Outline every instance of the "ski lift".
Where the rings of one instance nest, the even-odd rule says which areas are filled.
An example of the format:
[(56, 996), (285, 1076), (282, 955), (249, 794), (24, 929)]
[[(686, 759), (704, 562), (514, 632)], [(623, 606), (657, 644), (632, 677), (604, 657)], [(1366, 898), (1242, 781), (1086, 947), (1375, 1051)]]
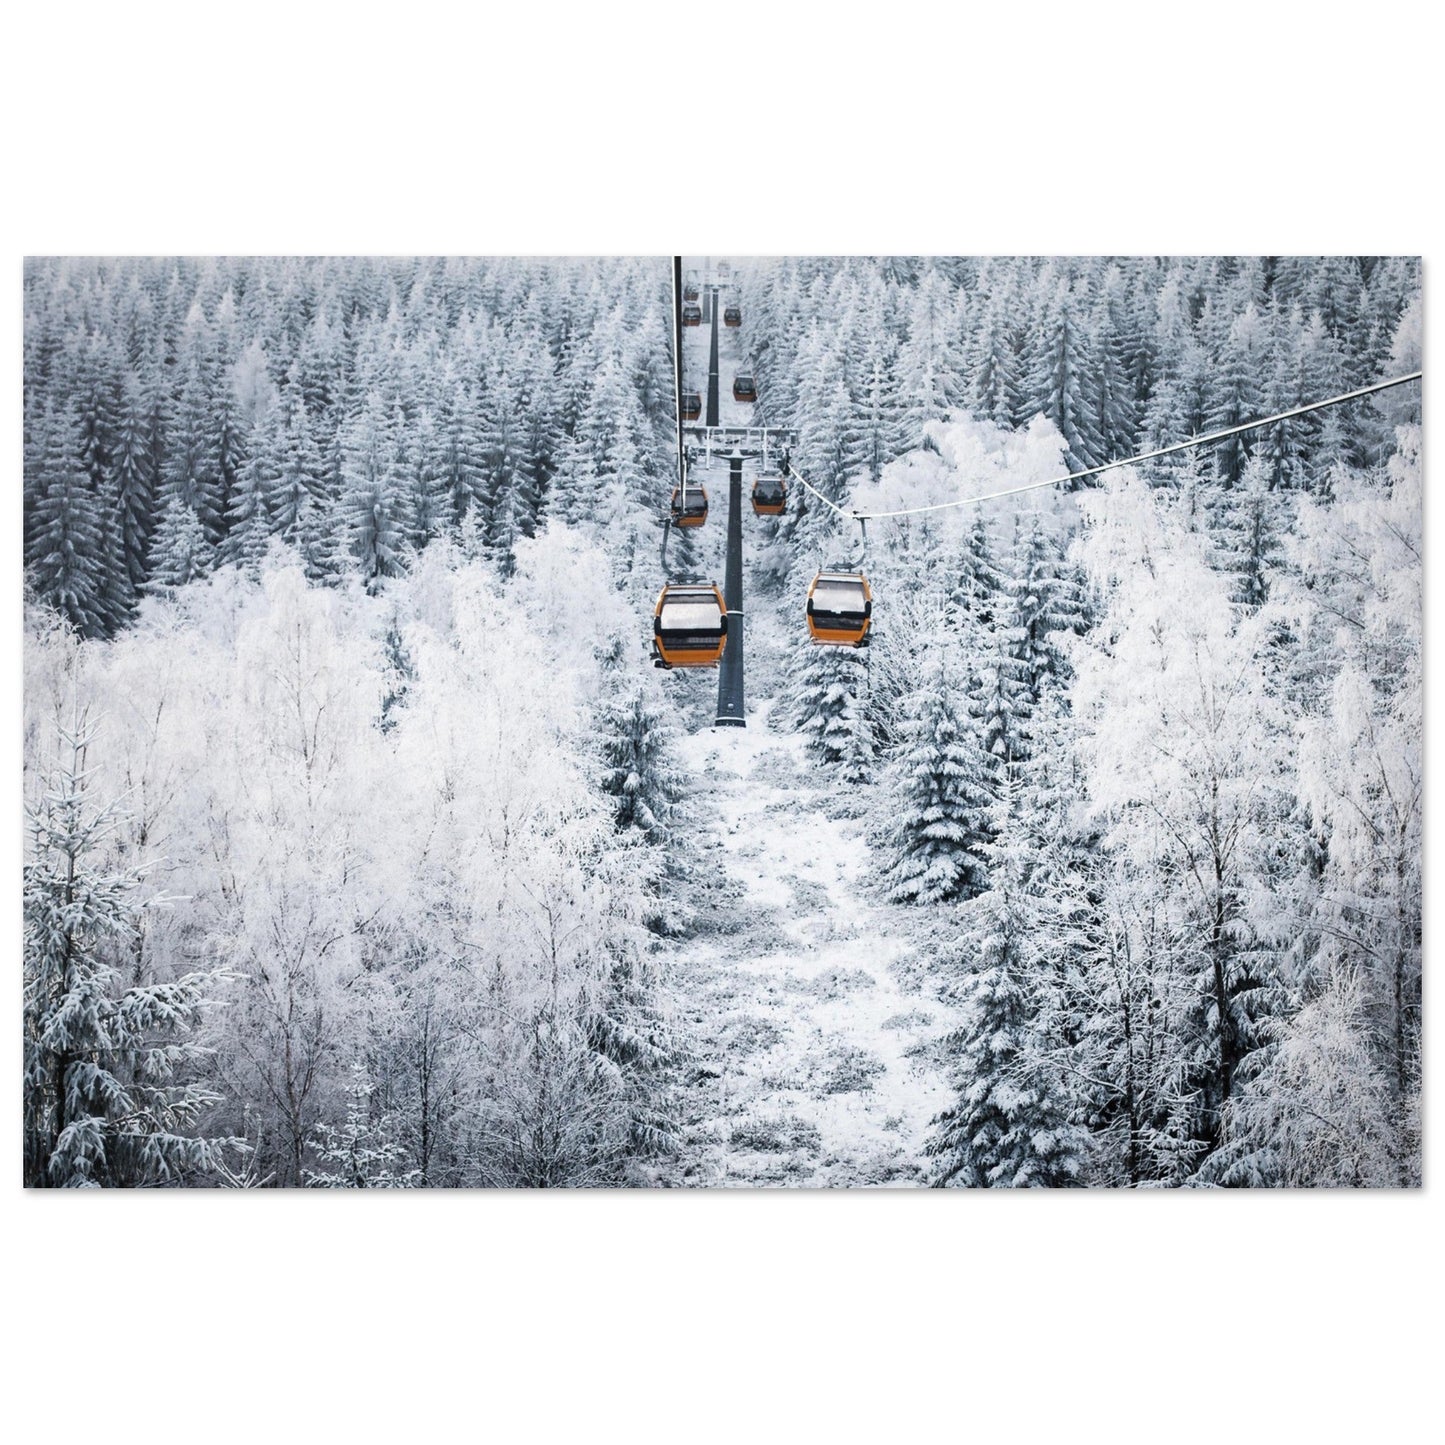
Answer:
[(752, 507), (756, 515), (781, 516), (786, 511), (786, 484), (782, 475), (762, 475), (755, 479), (751, 494)]
[(674, 487), (671, 497), (671, 519), (674, 526), (681, 527), (701, 527), (708, 516), (708, 498), (705, 488), (690, 483), (680, 487)]
[(725, 326), (735, 328), (741, 326), (741, 310), (739, 305), (731, 304), (725, 307), (723, 320)]
[(725, 649), (727, 629), (727, 613), (722, 593), (714, 582), (701, 583), (667, 583), (660, 593), (654, 613), (653, 643), (656, 666), (669, 670), (680, 667), (712, 667), (718, 664)]
[(682, 315), (682, 325), (687, 326), (700, 326), (702, 321), (701, 308), (695, 304), (689, 304), (683, 306)]
[(684, 391), (681, 397), (681, 415), (684, 420), (692, 421), (700, 419), (702, 409), (702, 400), (699, 393), (690, 391)]
[(757, 394), (755, 382), (751, 374), (740, 374), (735, 376), (733, 387), (733, 396), (735, 400), (742, 402), (756, 402)]
[(872, 594), (866, 577), (860, 572), (820, 571), (809, 587), (806, 606), (806, 619), (812, 641), (817, 644), (859, 647), (864, 645), (871, 624)]

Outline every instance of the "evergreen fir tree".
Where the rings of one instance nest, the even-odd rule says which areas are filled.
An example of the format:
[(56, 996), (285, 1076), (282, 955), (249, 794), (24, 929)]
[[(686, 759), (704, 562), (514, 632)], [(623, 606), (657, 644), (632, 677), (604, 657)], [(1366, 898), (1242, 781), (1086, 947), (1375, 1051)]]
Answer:
[(1268, 461), (1257, 457), (1248, 464), (1238, 487), (1223, 498), (1222, 547), (1226, 563), (1239, 580), (1233, 599), (1254, 612), (1268, 599), (1271, 573), (1280, 565), (1282, 554), (1279, 497), (1270, 490), (1268, 482)]
[(146, 560), (149, 538), (155, 522), (156, 484), (147, 399), (141, 382), (129, 372), (123, 382), (112, 453), (113, 477), (121, 511), (123, 549), (132, 591), (140, 591), (146, 580)]
[(194, 512), (177, 497), (167, 503), (150, 543), (147, 591), (162, 593), (209, 576), (215, 564), (216, 550), (207, 539), (204, 527)]
[(873, 748), (867, 709), (867, 656), (854, 649), (813, 645), (806, 636), (799, 638), (790, 652), (794, 673), (789, 687), (788, 706), (811, 750), (823, 761), (832, 764), (846, 761), (855, 773), (867, 767)]
[(950, 617), (955, 625), (963, 629), (991, 627), (1003, 587), (1003, 578), (995, 563), (987, 524), (981, 512), (975, 511), (972, 523), (962, 535), (949, 574), (948, 604)]
[(173, 501), (179, 501), (200, 519), (207, 541), (217, 545), (225, 532), (224, 491), (220, 466), (221, 440), (218, 418), (201, 372), (194, 367), (185, 381), (169, 431), (160, 501), (167, 511)]
[(346, 1122), (340, 1127), (320, 1123), (310, 1145), (316, 1154), (317, 1166), (304, 1171), (305, 1186), (315, 1188), (412, 1188), (419, 1183), (419, 1170), (403, 1168), (405, 1149), (394, 1137), (394, 1126), (389, 1114), (372, 1119), (372, 1097), (374, 1089), (363, 1062), (352, 1062), (345, 1094), (347, 1102)]
[[(651, 842), (665, 842), (669, 835), (669, 822), (684, 791), (684, 776), (674, 757), (674, 731), (665, 702), (647, 680), (630, 684), (625, 673), (615, 668), (597, 714), (595, 730), (601, 739), (602, 762), (601, 789), (612, 800), (614, 824), (620, 832), (635, 829)], [(614, 657), (619, 656), (625, 644), (614, 643)]]
[(298, 390), (285, 394), (282, 408), (286, 418), (278, 444), (265, 504), (275, 530), (286, 542), (296, 543), (303, 507), (324, 497), (324, 465), (304, 402)]
[(192, 972), (169, 983), (150, 981), (120, 987), (122, 960), (131, 969), (140, 915), (158, 900), (143, 898), (140, 873), (108, 864), (107, 855), (117, 822), (115, 808), (97, 808), (90, 799), (87, 752), (93, 738), (83, 719), (61, 735), (62, 755), (39, 806), (29, 811), (30, 845), (24, 876), (24, 1168), (26, 1185), (67, 1187), (179, 1183), (214, 1166), (223, 1142), (198, 1136), (199, 1117), (220, 1097), (188, 1078), (203, 1052), (189, 1037), (218, 975)]
[(997, 810), (998, 842), (989, 847), (989, 890), (960, 906), (957, 950), (964, 976), (960, 989), (965, 1022), (948, 1040), (958, 1092), (956, 1102), (937, 1117), (927, 1151), (935, 1160), (933, 1184), (967, 1187), (1055, 1187), (1084, 1183), (1085, 1132), (1071, 1120), (1067, 1095), (1047, 1054), (1056, 1034), (1057, 991), (1051, 953), (1062, 945), (1065, 921), (1058, 904), (1033, 885), (1034, 851), (1021, 833), (1014, 787), (1006, 786)]
[(38, 495), (34, 505), (27, 570), (37, 597), (55, 607), (84, 637), (102, 636), (107, 630), (106, 610), (102, 597), (104, 582), (102, 550), (103, 528), (100, 499), (79, 463), (79, 423), (68, 413), (58, 415), (47, 410), (40, 427), (44, 451), (38, 462)]
[(250, 441), (245, 459), (240, 465), (231, 492), (225, 539), (218, 550), (218, 558), (222, 563), (236, 565), (254, 577), (266, 552), (272, 528), (268, 501), (276, 490), (283, 471), (282, 459), (284, 444), (276, 429), (277, 418), (274, 407), (259, 421)]
[(411, 498), (398, 452), (394, 426), (378, 393), (372, 393), (363, 411), (347, 426), (344, 441), (344, 503), (351, 549), (369, 589), (375, 590), (382, 579), (402, 572), (411, 528)]
[(891, 768), (890, 789), (893, 823), (886, 836), (888, 860), (883, 873), (891, 898), (930, 904), (976, 894), (985, 886), (986, 873), (983, 849), (988, 837), (989, 766), (973, 722), (959, 699), (941, 654), (936, 665), (909, 701), (903, 743)]
[(430, 540), (450, 529), (450, 502), (440, 434), (431, 412), (424, 409), (420, 414), (406, 441), (404, 461), (410, 484), (411, 546), (420, 551)]
[(1031, 359), (1027, 389), (1029, 408), (1051, 420), (1067, 443), (1066, 459), (1071, 472), (1106, 460), (1095, 413), (1096, 399), (1089, 389), (1093, 367), (1088, 334), (1066, 283), (1060, 282), (1056, 293), (1044, 305)]
[[(1260, 383), (1266, 351), (1266, 339), (1263, 323), (1251, 304), (1232, 324), (1227, 345), (1222, 355), (1212, 391), (1207, 427), (1212, 431), (1227, 429), (1260, 417), (1263, 395)], [(1216, 477), (1226, 486), (1234, 485), (1242, 474), (1255, 440), (1249, 432), (1229, 437), (1215, 444), (1213, 454)]]
[(1082, 613), (1075, 586), (1060, 565), (1056, 547), (1045, 534), (1036, 515), (1025, 539), (1016, 538), (1012, 577), (1008, 590), (1009, 605), (1005, 620), (1012, 658), (1020, 665), (1019, 679), (1031, 704), (1037, 700), (1046, 677), (1059, 677), (1066, 663), (1056, 634), (1072, 629), (1082, 629)]

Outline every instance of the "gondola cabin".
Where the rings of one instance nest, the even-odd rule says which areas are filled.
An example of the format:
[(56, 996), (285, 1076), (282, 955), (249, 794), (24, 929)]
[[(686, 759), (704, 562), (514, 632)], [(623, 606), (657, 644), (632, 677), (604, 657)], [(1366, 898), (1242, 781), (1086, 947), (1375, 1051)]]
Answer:
[(655, 607), (653, 644), (656, 665), (668, 669), (683, 667), (712, 667), (719, 663), (725, 649), (727, 629), (726, 606), (720, 590), (712, 583), (669, 584), (663, 588)]
[(741, 310), (739, 305), (729, 305), (724, 309), (724, 326), (735, 328), (741, 326)]
[(683, 306), (682, 321), (683, 326), (700, 326), (702, 321), (701, 308), (695, 304), (688, 304)]
[(683, 298), (685, 302), (695, 302), (699, 300), (699, 288), (696, 283), (690, 282), (685, 285), (683, 293)]
[(674, 488), (671, 498), (671, 516), (673, 525), (679, 527), (700, 527), (705, 523), (708, 513), (708, 497), (704, 487), (694, 484), (689, 484), (684, 487)]
[(751, 495), (752, 506), (755, 514), (770, 516), (782, 515), (786, 509), (786, 485), (783, 477), (779, 475), (758, 476), (754, 482)]
[(683, 419), (688, 421), (699, 420), (702, 410), (702, 401), (699, 393), (684, 391), (681, 397), (681, 414)]
[(717, 276), (721, 279), (730, 277), (731, 272), (730, 264), (726, 261), (719, 261), (717, 268)]
[(819, 644), (857, 647), (863, 645), (871, 624), (872, 594), (866, 578), (862, 573), (820, 572), (809, 587), (806, 606), (806, 619), (812, 642)]
[(757, 396), (756, 385), (753, 377), (749, 374), (740, 374), (735, 377), (733, 385), (733, 396), (735, 400), (742, 402), (754, 402)]

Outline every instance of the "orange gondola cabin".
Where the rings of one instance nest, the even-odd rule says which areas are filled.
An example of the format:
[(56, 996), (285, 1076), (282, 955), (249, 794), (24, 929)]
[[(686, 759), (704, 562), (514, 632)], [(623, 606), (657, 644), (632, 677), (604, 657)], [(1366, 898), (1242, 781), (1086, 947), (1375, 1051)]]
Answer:
[(683, 297), (684, 301), (689, 302), (696, 302), (699, 298), (699, 288), (697, 284), (693, 282), (689, 282), (684, 286)]
[(702, 409), (702, 402), (700, 394), (696, 392), (684, 391), (681, 397), (681, 413), (683, 420), (691, 421), (700, 419)]
[(679, 527), (700, 527), (705, 523), (708, 513), (708, 499), (706, 490), (702, 486), (690, 483), (685, 486), (673, 488), (671, 499), (671, 516), (673, 525)]
[(751, 494), (752, 507), (756, 515), (775, 516), (782, 515), (786, 509), (786, 486), (784, 478), (780, 475), (766, 475), (757, 477), (754, 482)]
[(809, 587), (806, 606), (806, 621), (812, 641), (817, 644), (859, 647), (863, 645), (871, 626), (872, 596), (866, 577), (861, 573), (819, 572)]
[(741, 326), (741, 311), (740, 306), (734, 304), (726, 307), (724, 311), (724, 326), (734, 328)]
[(655, 609), (653, 643), (656, 665), (665, 669), (716, 666), (721, 660), (726, 644), (727, 624), (726, 606), (721, 592), (715, 583), (666, 584), (659, 596)]
[(682, 325), (687, 326), (701, 326), (702, 316), (701, 308), (693, 303), (683, 306), (682, 317)]
[(733, 396), (735, 400), (742, 402), (755, 402), (757, 395), (755, 381), (751, 374), (740, 374), (735, 377), (733, 385)]

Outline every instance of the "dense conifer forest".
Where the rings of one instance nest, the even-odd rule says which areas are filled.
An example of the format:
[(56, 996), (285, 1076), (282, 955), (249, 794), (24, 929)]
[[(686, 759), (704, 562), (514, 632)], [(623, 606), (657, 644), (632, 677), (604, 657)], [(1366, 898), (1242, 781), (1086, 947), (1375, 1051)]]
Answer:
[[(720, 784), (698, 752), (709, 684), (647, 666), (661, 522), (676, 470), (670, 274), (666, 259), (268, 259), (30, 260), (25, 273), (25, 1179), (30, 1185), (563, 1186), (721, 1182), (903, 1182), (977, 1186), (1412, 1185), (1420, 1181), (1423, 551), (1418, 385), (1095, 479), (869, 528), (879, 636), (865, 652), (808, 646), (799, 589), (854, 537), (800, 488), (748, 541), (758, 730), (799, 738), (818, 815), (846, 819), (868, 864), (853, 927), (897, 941), (886, 972), (936, 1024), (910, 1055), (941, 1093), (882, 1171), (811, 1173), (830, 1098), (909, 1088), (880, 1038), (849, 1038), (851, 1067), (797, 1085), (791, 1114), (709, 1115), (719, 1049), (772, 1101), (792, 1015), (710, 1038), (694, 987), (698, 959), (758, 963), (753, 933), (725, 931), (709, 841)], [(757, 420), (796, 429), (795, 468), (836, 503), (883, 511), (977, 495), (1097, 465), (1419, 369), (1423, 318), (1416, 260), (1337, 258), (809, 258), (736, 262), (737, 354), (758, 378)], [(707, 572), (717, 560), (712, 533), (672, 539), (674, 570)]]

